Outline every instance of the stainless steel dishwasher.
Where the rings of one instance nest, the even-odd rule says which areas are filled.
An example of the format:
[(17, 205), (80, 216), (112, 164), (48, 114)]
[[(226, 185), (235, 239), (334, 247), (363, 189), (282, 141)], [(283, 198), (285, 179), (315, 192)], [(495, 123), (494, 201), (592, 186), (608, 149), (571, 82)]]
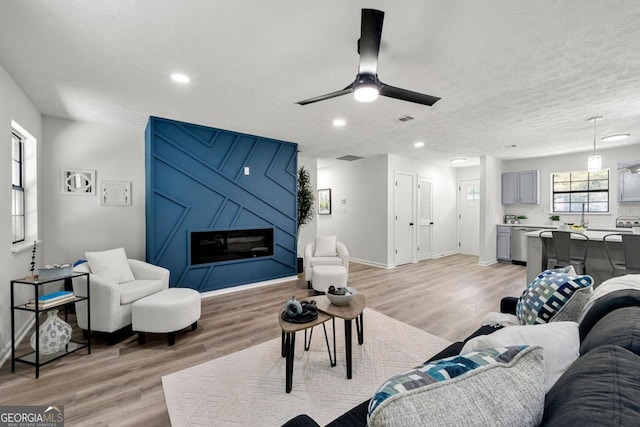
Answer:
[(539, 227), (513, 226), (511, 234), (511, 258), (512, 262), (522, 263), (526, 264), (527, 260), (527, 241), (528, 237), (523, 234), (530, 232), (543, 230), (544, 228)]

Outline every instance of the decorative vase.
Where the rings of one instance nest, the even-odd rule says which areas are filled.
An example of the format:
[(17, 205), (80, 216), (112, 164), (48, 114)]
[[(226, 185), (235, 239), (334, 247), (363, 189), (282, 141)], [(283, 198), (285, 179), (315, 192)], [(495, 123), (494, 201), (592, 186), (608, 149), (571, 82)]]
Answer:
[(285, 303), (285, 311), (288, 316), (293, 318), (298, 316), (303, 313), (302, 312), (302, 306), (300, 302), (296, 300), (295, 296), (292, 297), (292, 298)]
[[(70, 341), (72, 332), (72, 327), (66, 322), (61, 319), (57, 316), (58, 310), (51, 310), (47, 312), (47, 319), (40, 325), (39, 332), (39, 348), (40, 354), (47, 355), (53, 354), (64, 349), (67, 343)], [(31, 346), (35, 351), (36, 347), (36, 333), (34, 332), (30, 341)]]

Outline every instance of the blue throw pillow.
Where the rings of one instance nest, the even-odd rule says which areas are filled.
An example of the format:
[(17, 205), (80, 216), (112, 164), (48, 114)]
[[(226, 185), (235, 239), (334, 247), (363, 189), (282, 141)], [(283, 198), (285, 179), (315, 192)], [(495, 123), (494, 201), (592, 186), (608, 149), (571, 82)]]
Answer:
[[(580, 295), (580, 299), (586, 301), (584, 297), (587, 292), (580, 292), (586, 290), (590, 293), (593, 281), (590, 275), (579, 276), (572, 274), (573, 268), (569, 267), (564, 269), (552, 270), (545, 270), (525, 289), (516, 306), (516, 315), (522, 325), (544, 324), (550, 322), (570, 303), (571, 299)], [(579, 314), (580, 308), (571, 312)], [(562, 320), (578, 320), (564, 317)]]

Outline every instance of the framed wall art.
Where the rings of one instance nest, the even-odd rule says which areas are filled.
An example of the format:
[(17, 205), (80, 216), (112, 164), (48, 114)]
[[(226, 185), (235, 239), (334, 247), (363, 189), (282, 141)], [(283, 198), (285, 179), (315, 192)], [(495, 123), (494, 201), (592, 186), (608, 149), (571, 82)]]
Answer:
[(64, 169), (61, 172), (61, 192), (65, 195), (95, 195), (96, 175), (96, 170)]
[(318, 189), (318, 215), (331, 215), (331, 189)]
[(101, 196), (100, 201), (103, 206), (131, 206), (131, 181), (101, 181)]

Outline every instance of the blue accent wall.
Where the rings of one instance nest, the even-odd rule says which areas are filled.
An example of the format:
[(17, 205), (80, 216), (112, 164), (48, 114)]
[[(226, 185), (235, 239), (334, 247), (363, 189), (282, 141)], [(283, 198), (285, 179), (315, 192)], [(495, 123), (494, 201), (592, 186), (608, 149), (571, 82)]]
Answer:
[[(171, 273), (170, 286), (175, 287), (188, 287), (202, 292), (295, 275), (296, 271), (296, 214), (297, 144), (150, 116), (145, 133), (146, 149), (145, 157), (146, 177), (146, 256), (148, 262), (168, 268)], [(192, 231), (263, 228), (274, 227), (274, 256), (192, 265), (190, 261), (190, 235)], [(244, 167), (250, 167), (250, 175), (244, 175)]]

